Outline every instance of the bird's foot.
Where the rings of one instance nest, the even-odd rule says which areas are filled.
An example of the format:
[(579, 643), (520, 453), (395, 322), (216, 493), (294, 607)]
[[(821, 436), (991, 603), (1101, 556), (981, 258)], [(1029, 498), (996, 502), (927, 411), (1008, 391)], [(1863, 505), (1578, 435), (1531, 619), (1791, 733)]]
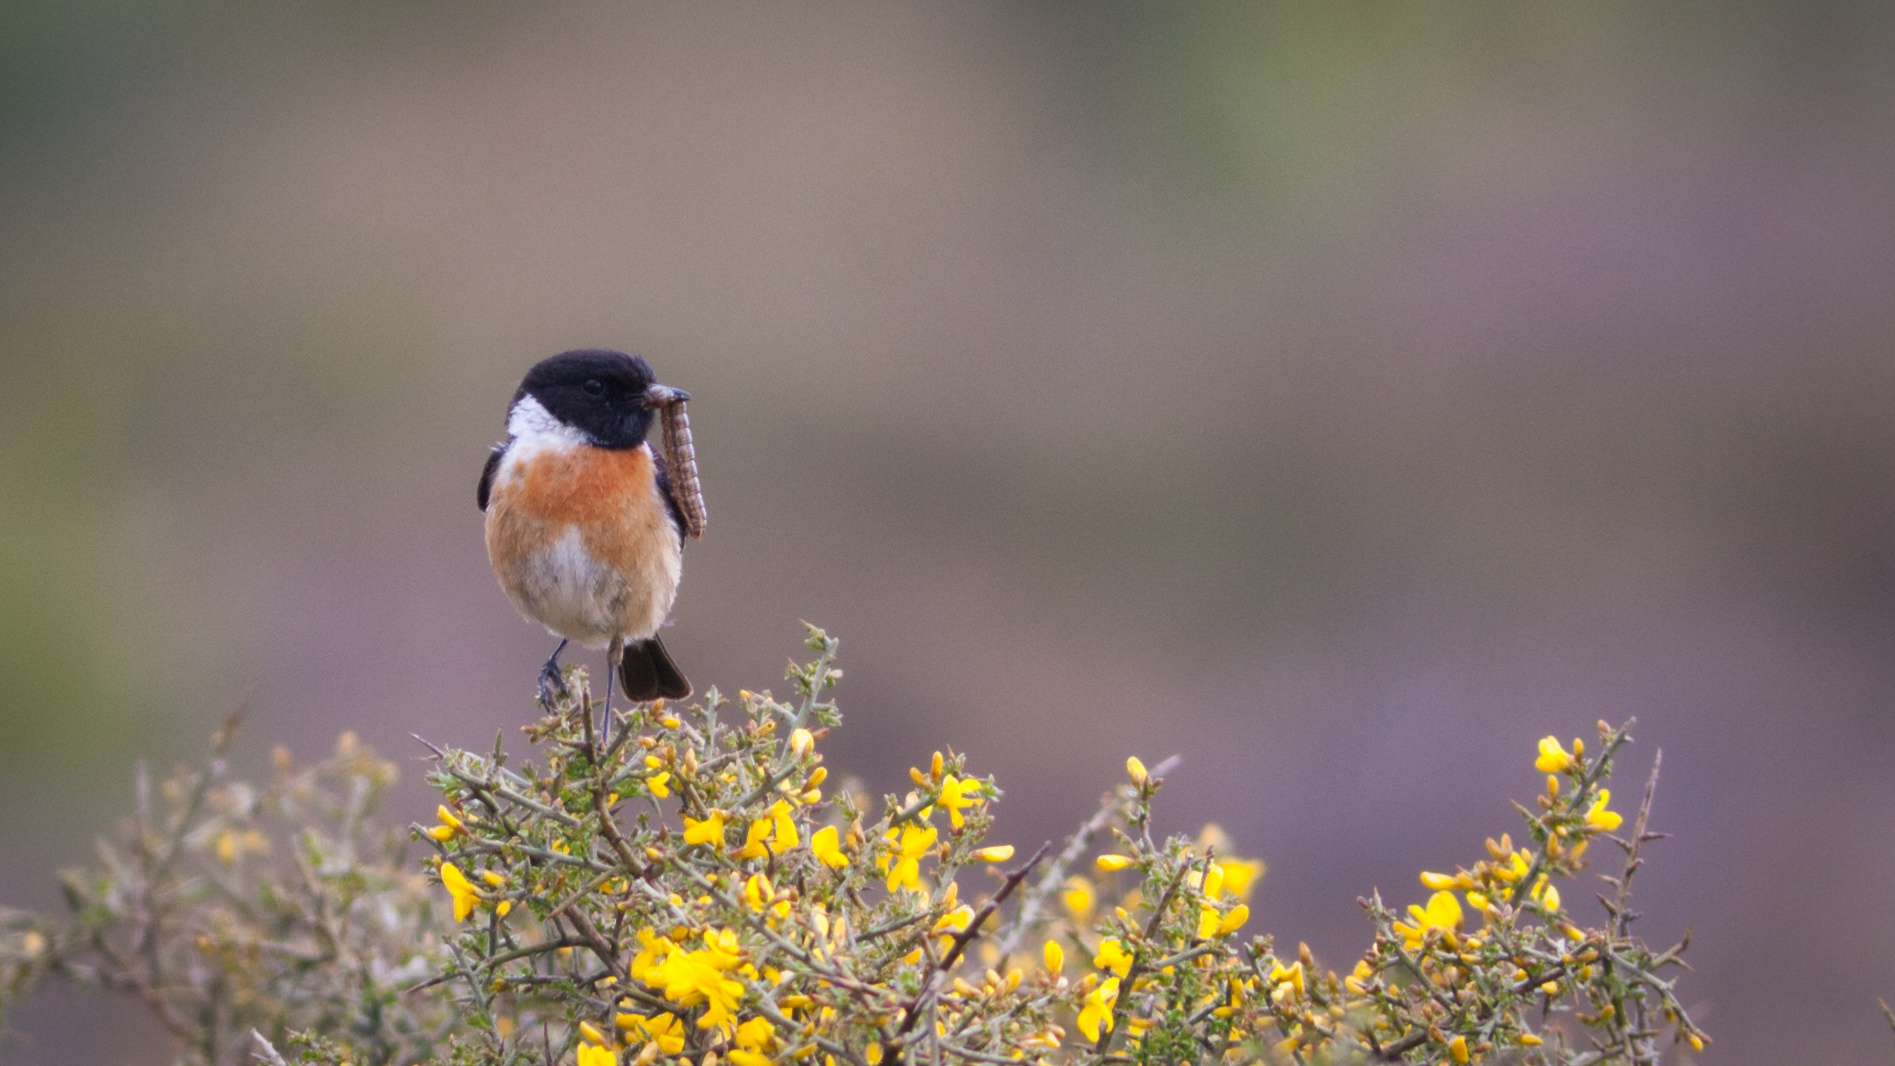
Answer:
[(571, 699), (571, 693), (564, 680), (562, 672), (556, 663), (549, 661), (542, 666), (538, 676), (538, 697), (541, 704), (546, 707), (551, 708), (561, 701)]

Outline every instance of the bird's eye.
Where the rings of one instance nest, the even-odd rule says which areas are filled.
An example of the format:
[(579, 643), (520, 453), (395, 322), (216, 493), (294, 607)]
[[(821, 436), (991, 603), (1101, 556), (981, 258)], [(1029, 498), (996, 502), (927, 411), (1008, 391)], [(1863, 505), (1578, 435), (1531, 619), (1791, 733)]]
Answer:
[(599, 396), (604, 393), (605, 387), (602, 382), (596, 379), (590, 379), (585, 381), (582, 387), (585, 393), (591, 396)]

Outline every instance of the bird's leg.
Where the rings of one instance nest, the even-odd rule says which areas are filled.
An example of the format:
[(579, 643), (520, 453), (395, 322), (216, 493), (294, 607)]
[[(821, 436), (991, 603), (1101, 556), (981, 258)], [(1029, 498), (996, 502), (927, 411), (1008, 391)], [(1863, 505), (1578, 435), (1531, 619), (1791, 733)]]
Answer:
[(549, 707), (560, 697), (569, 695), (560, 672), (558, 658), (570, 641), (563, 638), (552, 654), (544, 663), (538, 675), (540, 701)]
[(611, 708), (614, 684), (625, 649), (624, 638), (615, 636), (610, 642), (607, 652), (607, 686), (603, 725), (600, 735), (604, 743), (603, 750), (609, 751), (611, 747), (613, 721)]

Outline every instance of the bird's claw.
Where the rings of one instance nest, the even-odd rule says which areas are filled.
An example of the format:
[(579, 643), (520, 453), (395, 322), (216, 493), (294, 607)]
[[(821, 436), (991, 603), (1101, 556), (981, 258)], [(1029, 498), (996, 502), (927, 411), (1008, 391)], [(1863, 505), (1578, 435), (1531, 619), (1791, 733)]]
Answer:
[(538, 677), (538, 697), (541, 704), (549, 708), (554, 707), (559, 701), (570, 699), (571, 695), (560, 670), (554, 663), (549, 662), (543, 665)]

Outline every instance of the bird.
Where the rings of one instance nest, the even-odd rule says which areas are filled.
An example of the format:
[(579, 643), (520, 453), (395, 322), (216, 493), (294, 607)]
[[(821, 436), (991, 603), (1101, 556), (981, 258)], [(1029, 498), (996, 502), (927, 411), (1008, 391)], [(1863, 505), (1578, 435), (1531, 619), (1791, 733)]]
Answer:
[(528, 370), (508, 407), (506, 440), (493, 446), (478, 481), (477, 502), (485, 517), (485, 540), (490, 562), (503, 591), (522, 616), (562, 639), (540, 670), (541, 697), (551, 703), (549, 691), (564, 692), (557, 659), (569, 642), (608, 650), (607, 715), (613, 670), (631, 701), (684, 700), (693, 689), (657, 636), (672, 607), (680, 580), (685, 519), (663, 459), (645, 440), (656, 417), (666, 406), (689, 399), (689, 393), (658, 383), (644, 358), (616, 350), (586, 349), (565, 352), (540, 361)]

